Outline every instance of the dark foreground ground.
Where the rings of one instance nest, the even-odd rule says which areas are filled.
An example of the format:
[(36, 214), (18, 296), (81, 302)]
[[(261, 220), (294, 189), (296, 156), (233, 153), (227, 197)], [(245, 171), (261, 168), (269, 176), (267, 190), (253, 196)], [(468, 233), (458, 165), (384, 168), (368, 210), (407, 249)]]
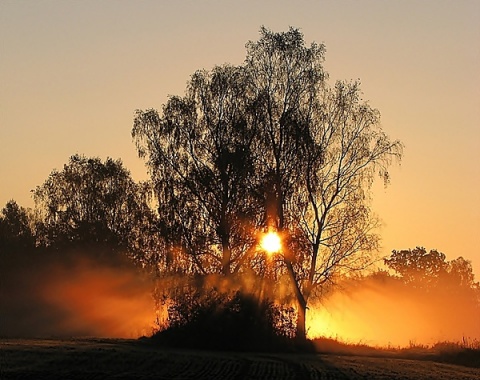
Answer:
[(2, 339), (0, 343), (0, 380), (23, 379), (228, 379), (438, 379), (459, 379), (480, 380), (480, 369), (455, 365), (438, 363), (428, 360), (406, 359), (393, 354), (383, 356), (324, 354), (221, 353), (161, 348), (152, 346), (141, 341), (129, 340), (93, 339), (71, 340), (52, 340)]

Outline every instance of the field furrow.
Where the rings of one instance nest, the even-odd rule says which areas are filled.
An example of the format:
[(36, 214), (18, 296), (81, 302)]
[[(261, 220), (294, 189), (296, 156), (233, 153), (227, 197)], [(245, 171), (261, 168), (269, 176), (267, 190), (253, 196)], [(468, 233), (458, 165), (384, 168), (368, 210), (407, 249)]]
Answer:
[(167, 380), (180, 379), (212, 380), (269, 379), (333, 380), (342, 379), (394, 379), (417, 380), (423, 379), (454, 380), (480, 380), (480, 372), (478, 368), (474, 368), (438, 363), (426, 360), (412, 360), (403, 358), (313, 354), (268, 354), (216, 352), (171, 349), (155, 347), (135, 341), (117, 340), (73, 340), (67, 341), (45, 340), (0, 340), (0, 380), (87, 379), (108, 379), (123, 380), (135, 378), (141, 380), (163, 379)]

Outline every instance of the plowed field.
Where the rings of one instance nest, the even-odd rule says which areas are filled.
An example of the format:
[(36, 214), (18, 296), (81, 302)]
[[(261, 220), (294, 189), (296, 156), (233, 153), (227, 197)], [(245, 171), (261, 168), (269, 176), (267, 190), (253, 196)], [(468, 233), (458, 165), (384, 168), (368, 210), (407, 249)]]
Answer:
[(182, 350), (153, 347), (139, 341), (127, 340), (17, 340), (0, 340), (0, 380), (25, 379), (179, 379), (440, 379), (480, 379), (480, 369), (438, 363), (421, 360), (410, 360), (393, 357), (378, 357), (313, 354), (225, 353)]

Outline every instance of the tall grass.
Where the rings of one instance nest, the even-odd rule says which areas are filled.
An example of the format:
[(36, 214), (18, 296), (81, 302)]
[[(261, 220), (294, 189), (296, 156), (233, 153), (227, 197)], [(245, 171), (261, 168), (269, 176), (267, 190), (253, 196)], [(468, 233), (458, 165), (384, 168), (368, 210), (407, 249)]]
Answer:
[(462, 365), (470, 367), (480, 368), (480, 339), (464, 337), (459, 341), (440, 341), (430, 345), (417, 343), (411, 340), (407, 347), (393, 346), (370, 346), (361, 342), (357, 343), (349, 343), (343, 342), (337, 339), (327, 338), (317, 338), (312, 341), (318, 353), (332, 353), (344, 355), (383, 356), (396, 357), (400, 357), (421, 360), (429, 360), (438, 362)]

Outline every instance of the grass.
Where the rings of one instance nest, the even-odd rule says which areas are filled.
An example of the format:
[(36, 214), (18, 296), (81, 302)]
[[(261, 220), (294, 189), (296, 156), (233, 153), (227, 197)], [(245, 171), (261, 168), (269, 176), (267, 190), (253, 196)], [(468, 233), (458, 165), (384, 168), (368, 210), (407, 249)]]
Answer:
[(463, 338), (462, 341), (454, 342), (438, 342), (430, 346), (411, 342), (408, 347), (373, 347), (362, 343), (352, 344), (342, 342), (336, 339), (326, 338), (319, 338), (312, 341), (318, 353), (326, 353), (344, 355), (351, 355), (381, 357), (393, 357), (420, 360), (427, 360), (442, 363), (447, 363), (461, 365), (474, 368), (480, 368), (480, 341), (473, 339)]

